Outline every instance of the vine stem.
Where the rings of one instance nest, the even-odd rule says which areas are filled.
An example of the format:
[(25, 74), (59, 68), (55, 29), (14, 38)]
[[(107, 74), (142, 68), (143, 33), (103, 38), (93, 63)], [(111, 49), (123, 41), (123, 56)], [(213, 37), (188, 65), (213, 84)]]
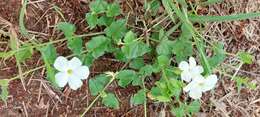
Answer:
[(144, 106), (144, 117), (147, 117), (147, 106), (146, 93), (146, 89), (144, 81), (145, 81), (145, 78), (143, 78), (143, 84), (142, 82), (143, 86), (144, 91), (145, 89), (144, 93), (145, 97)]
[[(63, 39), (60, 39), (52, 41), (39, 44), (31, 46), (29, 47), (35, 48), (43, 46), (50, 44), (53, 44), (66, 41), (68, 39), (64, 38), (61, 38)], [(97, 33), (92, 33), (79, 35), (71, 36), (71, 38), (84, 37), (89, 37), (99, 35), (106, 34), (103, 32), (95, 32)], [(25, 49), (26, 48), (20, 48), (18, 49), (12, 52), (16, 53)]]
[(108, 72), (107, 74), (111, 76), (112, 76), (112, 77), (105, 87), (102, 89), (102, 91), (100, 91), (98, 96), (96, 96), (96, 97), (91, 103), (85, 110), (81, 116), (79, 117), (83, 117), (90, 109), (101, 96), (102, 94), (102, 92), (104, 92), (111, 83), (115, 80), (116, 76), (117, 73)]

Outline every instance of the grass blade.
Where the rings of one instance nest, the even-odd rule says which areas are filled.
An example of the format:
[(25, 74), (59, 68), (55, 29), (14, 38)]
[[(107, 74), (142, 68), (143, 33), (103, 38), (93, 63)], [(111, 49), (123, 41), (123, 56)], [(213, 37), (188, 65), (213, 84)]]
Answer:
[(204, 69), (204, 73), (207, 75), (211, 74), (212, 72), (211, 67), (208, 60), (206, 55), (204, 45), (203, 47), (204, 44), (202, 40), (203, 39), (201, 39), (194, 37), (195, 38), (194, 41), (195, 39), (197, 49), (199, 53), (200, 59), (202, 63)]
[(200, 3), (200, 5), (205, 6), (211, 5), (223, 2), (225, 0), (207, 0), (207, 1)]
[(173, 15), (172, 9), (171, 9), (170, 5), (169, 5), (167, 0), (162, 0), (162, 3), (166, 11), (170, 17), (173, 22), (175, 22), (175, 19)]
[(189, 17), (190, 21), (195, 22), (203, 23), (206, 22), (219, 22), (230, 21), (239, 20), (243, 20), (247, 19), (252, 18), (260, 17), (260, 12), (256, 13), (242, 13), (230, 15), (222, 16), (202, 16), (190, 15)]

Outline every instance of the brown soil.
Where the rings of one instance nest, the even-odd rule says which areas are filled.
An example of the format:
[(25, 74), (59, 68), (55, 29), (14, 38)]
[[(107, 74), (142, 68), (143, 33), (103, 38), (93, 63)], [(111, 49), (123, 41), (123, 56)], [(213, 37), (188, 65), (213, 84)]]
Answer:
[[(26, 86), (26, 92), (20, 80), (12, 81), (9, 86), (9, 97), (6, 106), (1, 100), (0, 105), (0, 117), (22, 117), (26, 116), (33, 117), (41, 116), (56, 117), (75, 117), (81, 114), (94, 98), (93, 96), (90, 96), (87, 85), (87, 81), (85, 81), (83, 87), (76, 91), (72, 91), (68, 88), (61, 90), (54, 89), (46, 80), (45, 77), (44, 70), (42, 69), (26, 76), (25, 82)], [(89, 31), (86, 29), (85, 14), (89, 10), (88, 8), (89, 0), (49, 0), (41, 1), (30, 0), (31, 1), (27, 8), (25, 24), (27, 29), (36, 36), (37, 40), (41, 42), (46, 42), (51, 39), (62, 38), (61, 33), (53, 29), (54, 25), (63, 20), (60, 14), (56, 12), (53, 8), (54, 5), (59, 7), (66, 20), (76, 25), (77, 29), (77, 34), (85, 34)], [(201, 112), (196, 116), (225, 116), (222, 114), (229, 111), (229, 115), (238, 117), (246, 115), (255, 116), (259, 115), (260, 109), (255, 109), (255, 107), (260, 107), (260, 101), (253, 101), (260, 99), (260, 95), (259, 91), (251, 91), (247, 89), (243, 89), (239, 95), (236, 91), (235, 84), (228, 79), (223, 79), (216, 89), (215, 95), (207, 93), (203, 102)], [(97, 102), (86, 115), (86, 117), (105, 117), (109, 116), (114, 117), (143, 117), (143, 106), (131, 106), (129, 102), (130, 97), (140, 88), (138, 87), (118, 88), (116, 84), (109, 87), (109, 90), (114, 91), (120, 100), (120, 109), (116, 110), (103, 107), (101, 103)], [(247, 50), (252, 45), (256, 45), (258, 49), (254, 51), (254, 55), (259, 55), (259, 37), (255, 42), (246, 39), (241, 30), (245, 25), (249, 25), (250, 21), (241, 21), (235, 27), (226, 30), (223, 34), (235, 38), (226, 43), (227, 51), (234, 54), (239, 49)], [(12, 24), (19, 35), (19, 22), (18, 24), (19, 13), (21, 6), (21, 0), (0, 0), (0, 17), (6, 20)], [(95, 62), (91, 69), (91, 77), (106, 71), (117, 71), (125, 64), (114, 61), (108, 54)], [(14, 58), (12, 58), (0, 63), (0, 79), (12, 78), (19, 74), (18, 72)], [(125, 0), (121, 0), (121, 6), (124, 13), (130, 12), (134, 8), (134, 15), (142, 14), (142, 6), (143, 2), (136, 1), (132, 2)], [(24, 71), (43, 65), (39, 55), (39, 53), (35, 53), (32, 59), (28, 60), (22, 67)], [(255, 79), (260, 77), (253, 74), (260, 74), (259, 65), (255, 62), (254, 64), (241, 66), (243, 71), (254, 71), (253, 73), (241, 72), (241, 74), (246, 75)], [(148, 117), (157, 117), (163, 105), (159, 104), (153, 104), (148, 101)], [(62, 43), (56, 45), (60, 48), (57, 49), (60, 55), (69, 55), (69, 52)], [(7, 48), (7, 44), (0, 44), (0, 51), (5, 51)], [(243, 106), (250, 102), (254, 102), (254, 107), (247, 108)], [(1, 37), (0, 42), (8, 42), (9, 37)], [(215, 35), (220, 37), (219, 33), (213, 32), (209, 35)], [(166, 117), (171, 116), (169, 111), (166, 111)], [(208, 106), (213, 102), (216, 107)], [(256, 56), (255, 60), (260, 60), (260, 56)], [(242, 100), (246, 102), (238, 103)], [(19, 39), (23, 39), (20, 35)], [(231, 99), (235, 97), (235, 101)], [(224, 111), (220, 109), (225, 108)], [(212, 97), (210, 99), (206, 97)], [(221, 26), (226, 24), (221, 24)]]

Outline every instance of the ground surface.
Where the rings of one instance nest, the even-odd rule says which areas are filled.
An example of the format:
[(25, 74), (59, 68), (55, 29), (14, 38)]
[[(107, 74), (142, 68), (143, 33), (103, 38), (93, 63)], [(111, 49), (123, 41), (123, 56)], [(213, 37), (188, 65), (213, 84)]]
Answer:
[[(52, 88), (45, 78), (44, 69), (41, 69), (26, 76), (25, 84), (26, 92), (20, 80), (12, 81), (9, 87), (9, 96), (7, 105), (0, 101), (0, 117), (20, 117), (27, 116), (31, 117), (40, 116), (61, 117), (65, 116), (72, 117), (77, 116), (84, 111), (94, 97), (89, 94), (86, 83), (80, 90), (71, 91), (68, 87), (61, 91)], [(76, 24), (77, 28), (77, 34), (85, 34), (89, 31), (85, 28), (87, 25), (84, 18), (87, 11), (88, 13), (88, 3), (83, 0), (40, 0), (36, 1), (32, 0), (29, 4), (27, 8), (25, 24), (30, 33), (34, 34), (39, 42), (45, 42), (53, 39), (62, 38), (61, 33), (53, 29), (56, 23), (63, 20), (60, 14), (56, 12), (53, 6), (58, 6), (65, 17), (66, 21)], [(212, 23), (207, 25), (204, 35), (213, 39), (220, 40), (225, 43), (225, 47), (227, 52), (235, 54), (239, 50), (250, 51), (254, 56), (254, 63), (251, 65), (244, 65), (239, 69), (238, 74), (250, 77), (252, 81), (260, 83), (260, 18), (251, 20), (220, 23)], [(217, 116), (226, 117), (230, 116), (235, 117), (260, 117), (260, 86), (257, 86), (256, 90), (243, 89), (238, 93), (234, 83), (229, 77), (225, 77), (220, 74), (221, 80), (218, 84), (214, 94), (209, 92), (204, 96), (201, 110), (197, 116), (208, 117)], [(111, 86), (108, 90), (114, 90), (119, 98), (121, 103), (119, 110), (114, 110), (103, 107), (99, 102), (92, 108), (86, 116), (89, 117), (95, 116), (100, 117), (105, 117), (109, 116), (114, 117), (143, 117), (143, 110), (142, 106), (130, 106), (128, 99), (139, 89), (136, 87), (129, 87), (125, 89), (119, 88), (115, 86)], [(260, 11), (260, 3), (255, 0), (227, 0), (223, 3), (205, 8), (201, 8), (201, 13), (215, 15), (226, 15), (234, 13)], [(22, 3), (21, 0), (0, 0), (0, 23), (8, 23), (12, 24), (13, 28), (20, 38), (18, 21), (20, 8)], [(91, 69), (91, 76), (106, 71), (117, 71), (124, 65), (113, 60), (108, 54), (95, 62), (94, 66)], [(18, 71), (15, 62), (14, 58), (0, 61), (0, 79), (12, 78), (18, 75)], [(120, 2), (124, 13), (132, 12), (135, 17), (142, 13), (142, 8), (143, 2), (137, 1), (122, 0)], [(170, 113), (161, 104), (153, 104), (148, 102), (148, 115), (151, 117), (158, 117), (162, 110), (166, 110), (166, 116), (170, 116)], [(27, 61), (22, 67), (24, 71), (43, 65), (38, 53), (34, 53), (33, 59)], [(226, 60), (226, 64), (223, 64), (230, 73), (234, 73), (238, 68), (226, 65), (236, 63), (236, 59), (231, 56)], [(0, 51), (6, 51), (9, 37), (2, 35), (0, 38)], [(64, 42), (57, 45), (59, 55), (68, 55), (68, 51), (64, 46)], [(2, 26), (0, 30), (9, 30)], [(85, 41), (89, 40), (86, 36)]]

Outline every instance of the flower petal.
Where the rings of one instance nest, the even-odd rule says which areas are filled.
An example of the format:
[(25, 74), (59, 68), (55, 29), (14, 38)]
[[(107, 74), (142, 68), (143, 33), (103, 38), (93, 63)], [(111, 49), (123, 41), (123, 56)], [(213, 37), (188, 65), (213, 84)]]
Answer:
[(214, 88), (218, 80), (217, 76), (215, 74), (213, 75), (208, 76), (205, 80), (205, 85), (202, 89), (203, 92), (205, 92)]
[(81, 66), (79, 67), (78, 67), (74, 73), (77, 75), (75, 76), (77, 76), (81, 79), (87, 79), (88, 75), (89, 77), (90, 72), (88, 67), (86, 66)]
[(200, 74), (198, 75), (194, 75), (192, 80), (197, 83), (201, 83), (205, 82), (205, 78), (201, 75)]
[(188, 92), (194, 89), (195, 87), (196, 89), (196, 82), (193, 81), (191, 82), (186, 86), (182, 89), (186, 92)]
[(194, 66), (196, 67), (192, 68), (192, 73), (195, 75), (200, 74), (204, 72), (204, 70), (202, 66)]
[(59, 73), (55, 74), (55, 81), (59, 87), (63, 87), (67, 84), (68, 80), (68, 76), (67, 76), (66, 72), (57, 72)]
[(191, 57), (189, 59), (189, 64), (191, 68), (195, 67), (196, 65), (196, 63), (195, 58)]
[(68, 67), (71, 69), (75, 69), (81, 66), (82, 64), (81, 60), (76, 57), (73, 57), (68, 63)]
[(196, 99), (200, 99), (202, 95), (202, 91), (197, 89), (192, 89), (191, 91), (190, 89), (189, 95), (191, 98)]
[(67, 69), (68, 61), (65, 57), (61, 56), (57, 57), (54, 63), (54, 67), (59, 71), (66, 71)]
[(69, 85), (71, 89), (76, 90), (81, 87), (83, 83), (82, 84), (81, 78), (80, 80), (77, 76), (73, 75), (69, 77), (68, 82)]
[(187, 82), (190, 82), (192, 79), (192, 74), (191, 73), (187, 71), (183, 71), (181, 74), (181, 79)]
[(179, 63), (179, 69), (184, 70), (188, 70), (189, 68), (189, 64), (185, 61), (183, 61)]

